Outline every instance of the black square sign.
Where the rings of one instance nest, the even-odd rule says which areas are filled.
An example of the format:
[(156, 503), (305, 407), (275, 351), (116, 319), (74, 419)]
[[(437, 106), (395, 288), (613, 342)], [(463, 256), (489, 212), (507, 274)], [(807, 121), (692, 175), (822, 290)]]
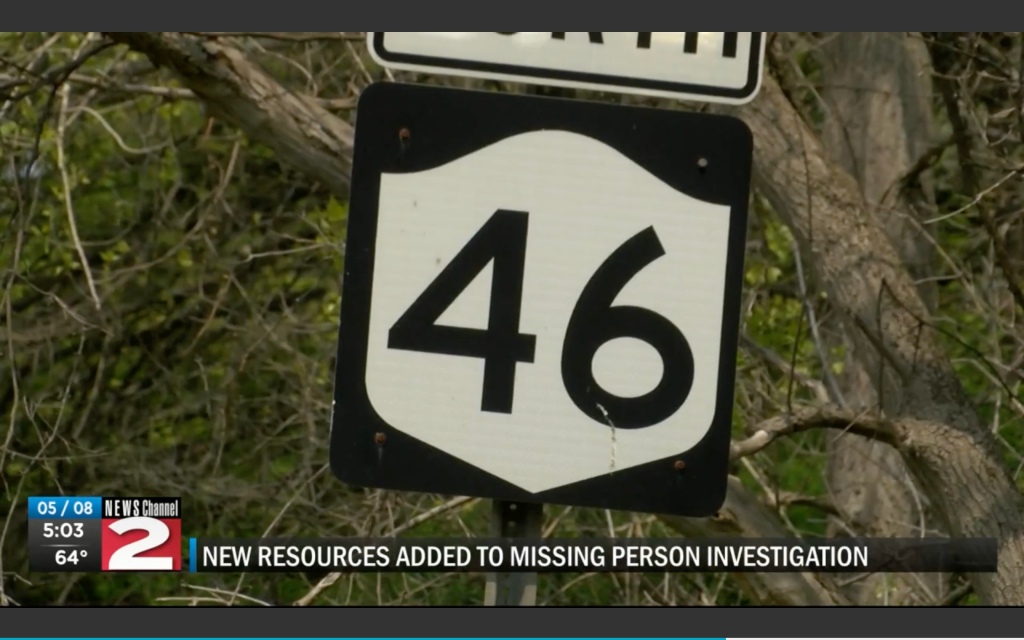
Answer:
[(750, 130), (735, 118), (566, 100), (396, 84), (378, 84), (363, 93), (358, 112), (331, 446), (332, 469), (343, 482), (362, 487), (690, 516), (709, 516), (723, 505), (726, 489), (753, 144)]

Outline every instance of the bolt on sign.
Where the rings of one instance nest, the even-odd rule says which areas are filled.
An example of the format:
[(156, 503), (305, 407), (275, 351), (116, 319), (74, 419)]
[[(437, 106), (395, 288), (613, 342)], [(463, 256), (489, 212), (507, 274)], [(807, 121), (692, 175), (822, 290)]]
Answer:
[(764, 32), (369, 32), (368, 37), (369, 51), (379, 64), (392, 69), (483, 78), (677, 99), (734, 104), (744, 104), (754, 99), (760, 90), (765, 56), (766, 40)]
[(387, 83), (367, 88), (358, 106), (331, 448), (332, 471), (343, 481), (361, 487), (690, 516), (709, 516), (723, 505), (726, 490), (753, 144), (750, 130), (736, 118), (528, 96)]

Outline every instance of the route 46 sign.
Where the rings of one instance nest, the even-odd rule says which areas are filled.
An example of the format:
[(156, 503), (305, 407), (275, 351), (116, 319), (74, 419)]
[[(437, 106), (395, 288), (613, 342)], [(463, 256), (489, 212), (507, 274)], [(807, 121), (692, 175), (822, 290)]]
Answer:
[(767, 42), (764, 32), (369, 32), (368, 37), (369, 51), (379, 64), (393, 69), (484, 78), (661, 97), (733, 104), (742, 104), (753, 100), (760, 90)]
[(753, 139), (745, 125), (735, 118), (512, 95), (381, 83), (363, 93), (358, 112), (331, 447), (332, 469), (341, 480), (363, 487), (692, 516), (708, 516), (722, 506), (726, 488)]

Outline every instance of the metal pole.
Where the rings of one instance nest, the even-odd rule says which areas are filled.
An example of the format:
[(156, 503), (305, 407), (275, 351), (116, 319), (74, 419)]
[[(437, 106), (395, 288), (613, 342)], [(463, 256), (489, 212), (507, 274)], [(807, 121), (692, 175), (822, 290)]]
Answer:
[[(494, 501), (492, 507), (492, 536), (503, 539), (518, 538), (533, 540), (539, 540), (542, 536), (543, 514), (543, 505), (524, 503)], [(485, 606), (494, 607), (536, 607), (537, 583), (537, 573), (497, 573), (488, 575), (485, 596)]]

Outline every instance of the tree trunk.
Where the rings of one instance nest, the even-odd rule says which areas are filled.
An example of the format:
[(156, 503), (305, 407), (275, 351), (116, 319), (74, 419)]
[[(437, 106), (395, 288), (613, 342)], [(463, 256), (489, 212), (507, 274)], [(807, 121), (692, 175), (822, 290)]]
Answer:
[(1024, 500), (1003, 463), (994, 438), (982, 424), (935, 332), (929, 328), (929, 311), (879, 220), (865, 203), (856, 179), (829, 160), (821, 140), (805, 121), (773, 77), (768, 76), (760, 99), (742, 108), (714, 108), (719, 112), (733, 113), (747, 122), (756, 137), (755, 183), (794, 232), (835, 308), (844, 316), (854, 342), (858, 361), (868, 371), (881, 373), (871, 378), (885, 414), (899, 422), (905, 463), (952, 536), (996, 539), (1000, 542), (999, 574), (972, 575), (972, 582), (983, 603), (994, 605), (1017, 605), (1024, 601)]
[[(927, 180), (920, 180), (906, 190), (899, 184), (932, 145), (932, 121), (929, 78), (921, 71), (927, 67), (927, 50), (922, 42), (901, 32), (847, 32), (831, 34), (822, 52), (825, 71), (822, 93), (826, 114), (823, 136), (828, 156), (857, 179), (868, 208), (873, 212), (913, 277), (920, 283), (933, 275), (934, 259), (930, 240), (921, 236), (921, 227), (908, 218), (933, 209), (934, 195)], [(829, 490), (844, 522), (832, 522), (832, 535), (841, 535), (848, 525), (859, 534), (882, 537), (918, 537), (930, 529), (923, 497), (915, 487), (899, 454), (889, 447), (851, 434), (829, 439)], [(929, 605), (944, 599), (948, 585), (942, 575), (876, 575), (851, 585), (848, 594), (859, 604)], [(875, 411), (880, 403), (868, 372), (852, 352), (857, 346), (845, 336), (840, 338), (847, 354), (844, 370), (838, 381), (846, 406), (854, 412)], [(936, 308), (937, 287), (932, 283), (922, 283), (917, 288), (931, 312)], [(826, 335), (842, 336), (841, 326)]]

